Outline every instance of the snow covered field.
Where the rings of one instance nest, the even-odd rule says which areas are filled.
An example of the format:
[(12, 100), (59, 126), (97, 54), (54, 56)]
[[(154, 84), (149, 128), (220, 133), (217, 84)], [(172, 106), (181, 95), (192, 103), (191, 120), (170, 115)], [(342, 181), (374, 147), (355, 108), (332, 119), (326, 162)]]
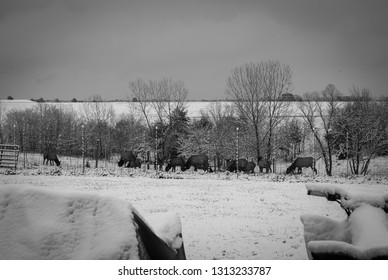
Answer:
[(218, 174), (188, 173), (183, 174), (149, 173), (135, 173), (130, 176), (120, 175), (99, 176), (92, 174), (81, 176), (52, 176), (48, 172), (38, 175), (27, 173), (12, 175), (0, 175), (0, 187), (10, 184), (26, 184), (54, 190), (68, 190), (76, 192), (90, 192), (119, 198), (130, 202), (145, 218), (156, 213), (171, 211), (178, 213), (181, 219), (186, 258), (196, 260), (229, 259), (247, 260), (252, 259), (286, 260), (291, 259), (303, 260), (307, 258), (300, 215), (306, 213), (325, 215), (337, 219), (343, 219), (347, 216), (337, 203), (329, 202), (323, 197), (308, 196), (304, 183), (319, 182), (340, 183), (342, 188), (350, 190), (361, 190), (377, 194), (388, 193), (388, 179), (384, 177), (361, 177), (349, 179), (336, 177), (284, 176), (275, 174), (256, 176), (241, 175), (237, 179), (235, 174)]
[[(3, 113), (6, 114), (13, 110), (23, 110), (29, 108), (38, 108), (39, 103), (30, 100), (20, 99), (16, 99), (14, 100), (0, 100), (0, 104), (2, 105)], [(190, 118), (197, 118), (201, 116), (201, 111), (207, 111), (212, 103), (216, 102), (220, 102), (224, 105), (232, 105), (232, 102), (228, 101), (189, 101), (185, 104)], [(138, 117), (143, 117), (139, 112), (132, 110), (134, 109), (130, 106), (130, 102), (119, 102), (107, 102), (110, 106), (111, 104), (116, 116), (123, 114), (131, 113)], [(84, 107), (87, 102), (46, 102), (42, 104), (59, 106), (64, 109), (72, 109), (80, 114), (84, 111)], [(297, 106), (298, 102), (291, 102), (290, 107), (291, 111), (290, 115), (295, 115), (299, 110)], [(155, 112), (151, 111), (149, 113), (149, 117), (152, 121), (158, 117)], [(326, 105), (326, 102), (322, 103)]]

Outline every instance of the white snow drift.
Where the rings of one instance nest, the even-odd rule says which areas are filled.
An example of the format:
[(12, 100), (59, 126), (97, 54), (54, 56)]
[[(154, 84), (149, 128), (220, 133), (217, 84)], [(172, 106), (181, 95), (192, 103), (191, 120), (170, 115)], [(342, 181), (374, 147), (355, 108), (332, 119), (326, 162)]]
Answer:
[(306, 188), (313, 194), (320, 195), (341, 195), (338, 199), (344, 207), (353, 211), (347, 220), (335, 220), (324, 216), (307, 214), (301, 215), (301, 220), (304, 225), (306, 243), (309, 250), (309, 257), (312, 258), (310, 253), (317, 254), (331, 254), (336, 255), (341, 254), (356, 259), (388, 258), (388, 216), (383, 210), (387, 203), (386, 199), (388, 195), (369, 194), (371, 193), (346, 191), (337, 185), (325, 184), (306, 184)]
[[(0, 259), (139, 259), (138, 242), (133, 217), (133, 211), (137, 212), (128, 201), (108, 196), (102, 196), (97, 194), (68, 192), (13, 184), (0, 187)], [(154, 229), (164, 241), (172, 247), (178, 249), (182, 244), (182, 238), (175, 238), (181, 231), (180, 219), (175, 213), (165, 213), (154, 219), (158, 221)]]
[[(170, 243), (177, 230), (182, 233), (187, 260), (233, 259), (250, 260), (254, 259), (285, 260), (299, 260), (308, 258), (305, 245), (303, 225), (300, 220), (301, 214), (327, 216), (327, 220), (312, 219), (323, 223), (321, 227), (333, 229), (321, 234), (336, 235), (325, 239), (352, 242), (342, 235), (346, 214), (337, 203), (331, 202), (322, 197), (308, 196), (306, 190), (305, 183), (318, 182), (338, 186), (347, 191), (362, 191), (370, 194), (381, 195), (388, 193), (387, 180), (366, 180), (339, 178), (295, 176), (288, 176), (285, 182), (271, 181), (272, 177), (262, 176), (243, 176), (211, 174), (194, 174), (176, 174), (176, 178), (164, 179), (135, 176), (77, 176), (13, 175), (0, 175), (0, 189), (10, 189), (16, 184), (26, 184), (42, 191), (53, 193), (65, 193), (75, 199), (92, 195), (91, 205), (98, 201), (98, 209), (114, 197), (121, 202), (116, 205), (105, 205), (104, 214), (97, 211), (98, 215), (91, 220), (85, 220), (85, 225), (91, 230), (78, 232), (64, 219), (66, 211), (60, 210), (60, 205), (67, 205), (64, 201), (58, 200), (49, 207), (35, 205), (38, 215), (19, 215), (25, 220), (29, 217), (29, 225), (17, 229), (8, 222), (0, 222), (0, 245), (9, 244), (5, 232), (11, 239), (16, 237), (31, 238), (39, 233), (44, 233), (46, 244), (56, 244), (68, 257), (81, 258), (98, 250), (100, 258), (110, 258), (112, 251), (122, 248), (119, 240), (124, 240), (123, 233), (116, 228), (129, 219), (128, 205), (133, 205), (163, 240)], [(60, 218), (55, 230), (47, 231), (48, 219), (54, 216)], [(11, 204), (5, 207), (3, 198), (0, 205), (1, 216), (12, 215), (9, 211)], [(59, 234), (74, 241), (55, 240), (49, 232)], [(32, 194), (24, 198), (23, 203), (38, 199)], [(102, 232), (94, 231), (92, 221), (98, 222)], [(93, 239), (97, 247), (89, 252), (88, 246)], [(76, 238), (86, 240), (83, 246), (76, 242)], [(27, 244), (20, 244), (19, 250), (28, 248)], [(13, 228), (17, 236), (12, 236), (8, 231)], [(16, 210), (23, 205), (13, 204)], [(177, 239), (177, 248), (182, 240)], [(74, 209), (74, 214), (82, 215)], [(165, 217), (161, 217), (159, 213), (165, 213)], [(93, 206), (88, 213), (93, 213)], [(34, 243), (37, 249), (39, 243)], [(127, 234), (131, 234), (129, 228)]]

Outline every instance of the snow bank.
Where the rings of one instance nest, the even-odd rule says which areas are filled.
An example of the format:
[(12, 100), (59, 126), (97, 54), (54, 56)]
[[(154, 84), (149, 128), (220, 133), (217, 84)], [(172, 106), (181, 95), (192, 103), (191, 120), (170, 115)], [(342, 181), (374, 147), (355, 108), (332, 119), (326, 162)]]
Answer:
[(341, 200), (341, 204), (346, 208), (353, 210), (357, 208), (363, 204), (368, 204), (372, 206), (377, 207), (384, 209), (386, 207), (388, 210), (388, 194), (382, 195), (378, 194), (374, 194), (363, 191), (346, 191), (341, 187), (337, 185), (333, 184), (317, 183), (310, 183), (305, 185), (307, 190), (309, 194), (319, 196), (323, 196), (327, 197), (330, 195), (340, 195), (336, 198)]
[[(305, 216), (302, 220), (305, 226), (305, 234), (307, 247), (310, 255), (317, 256), (324, 254), (329, 255), (345, 256), (352, 259), (371, 259), (388, 258), (388, 221), (387, 214), (381, 209), (365, 204), (355, 210), (348, 220), (335, 224), (338, 226), (325, 227), (327, 218), (319, 216), (310, 217), (311, 222)], [(315, 228), (311, 229), (313, 224)]]
[(309, 257), (319, 257), (323, 255), (334, 258), (338, 257), (356, 259), (369, 259), (388, 258), (388, 216), (383, 210), (386, 205), (386, 201), (387, 195), (381, 195), (362, 192), (352, 192), (346, 191), (337, 186), (328, 184), (306, 184), (306, 187), (311, 194), (324, 196), (340, 194), (341, 204), (345, 207), (354, 210), (347, 220), (339, 221), (322, 216), (316, 215), (301, 215), (301, 220), (304, 226), (305, 241), (307, 246)]
[(388, 247), (388, 220), (387, 215), (385, 212), (378, 208), (366, 204), (361, 206), (355, 210), (350, 217), (348, 222), (349, 230), (352, 234), (352, 243), (356, 246), (361, 249), (367, 249), (379, 247)]
[(340, 221), (323, 216), (312, 214), (303, 214), (300, 218), (304, 227), (304, 237), (308, 255), (309, 259), (313, 259), (310, 251), (314, 252), (318, 250), (314, 246), (315, 239), (320, 241), (320, 246), (322, 246), (318, 249), (327, 252), (331, 250), (326, 246), (325, 240), (327, 240), (332, 247), (337, 242), (345, 243), (343, 242), (350, 242), (351, 240), (347, 233), (347, 221), (345, 220)]
[(347, 192), (346, 198), (341, 201), (341, 202), (344, 207), (348, 208), (353, 210), (364, 204), (367, 204), (372, 206), (381, 208), (383, 209), (386, 205), (386, 198), (382, 195), (372, 194), (363, 192), (359, 192), (351, 191), (352, 192)]
[(151, 227), (156, 234), (157, 235), (172, 248), (177, 250), (182, 247), (183, 241), (181, 233), (182, 233), (182, 229), (180, 219), (177, 213), (173, 212), (165, 212), (163, 213), (158, 213), (151, 216), (147, 217), (147, 221), (151, 224)]
[(346, 191), (344, 190), (340, 187), (334, 184), (320, 183), (309, 183), (305, 184), (307, 190), (313, 195), (322, 196), (335, 195), (336, 193), (341, 195), (346, 195)]
[(19, 185), (0, 186), (0, 259), (138, 259), (138, 245), (135, 228), (133, 221), (132, 206), (126, 201), (115, 198), (99, 196), (94, 194), (70, 193), (56, 190), (52, 191), (41, 188), (35, 188)]
[(304, 214), (300, 217), (304, 227), (305, 233), (304, 235), (306, 243), (313, 240), (332, 240), (350, 242), (351, 240), (347, 234), (347, 220), (340, 221), (328, 217), (312, 214)]

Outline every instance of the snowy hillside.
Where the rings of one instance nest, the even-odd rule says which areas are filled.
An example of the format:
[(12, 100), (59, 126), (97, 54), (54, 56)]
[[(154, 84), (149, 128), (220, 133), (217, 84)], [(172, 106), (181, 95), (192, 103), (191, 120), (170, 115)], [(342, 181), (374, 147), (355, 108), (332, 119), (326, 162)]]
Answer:
[[(4, 114), (14, 109), (18, 110), (22, 110), (28, 108), (37, 108), (39, 103), (32, 101), (19, 99), (21, 100), (0, 100), (0, 103)], [(212, 101), (190, 101), (186, 103), (186, 107), (188, 111), (188, 116), (191, 118), (197, 118), (201, 116), (201, 111), (207, 112)], [(107, 104), (111, 104), (117, 117), (123, 114), (127, 114), (129, 113), (140, 116), (139, 112), (133, 110), (130, 105), (133, 102), (107, 102)], [(79, 113), (84, 112), (84, 107), (87, 102), (46, 102), (42, 104), (60, 106), (63, 108), (70, 108), (74, 110)], [(297, 106), (298, 102), (290, 102), (290, 110), (289, 114), (292, 116), (299, 115), (299, 110)], [(225, 101), (213, 101), (215, 102), (220, 102), (227, 105), (231, 105), (233, 102)], [(150, 112), (150, 118), (152, 119), (156, 116), (155, 112)]]

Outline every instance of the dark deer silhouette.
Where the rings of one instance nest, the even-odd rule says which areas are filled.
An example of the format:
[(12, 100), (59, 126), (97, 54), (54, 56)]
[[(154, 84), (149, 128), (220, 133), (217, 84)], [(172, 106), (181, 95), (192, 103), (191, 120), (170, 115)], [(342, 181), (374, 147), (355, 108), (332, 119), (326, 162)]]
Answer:
[(55, 152), (53, 151), (46, 151), (45, 153), (44, 151), (43, 158), (44, 158), (43, 163), (44, 164), (48, 165), (49, 160), (50, 161), (50, 165), (53, 165), (54, 161), (57, 166), (60, 166), (61, 163), (58, 158)]
[(311, 167), (311, 168), (317, 175), (317, 171), (315, 167), (315, 162), (313, 157), (299, 157), (287, 168), (286, 173), (287, 174), (288, 174), (295, 171), (296, 168), (298, 168), (298, 174), (302, 173), (302, 168), (305, 167)]

